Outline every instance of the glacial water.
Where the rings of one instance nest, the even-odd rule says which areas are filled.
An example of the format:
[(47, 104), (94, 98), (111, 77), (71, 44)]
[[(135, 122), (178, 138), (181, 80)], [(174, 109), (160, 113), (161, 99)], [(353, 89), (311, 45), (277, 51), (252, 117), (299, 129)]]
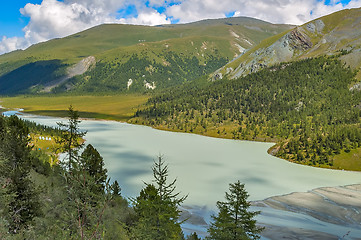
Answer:
[[(145, 182), (150, 183), (152, 179), (151, 167), (155, 159), (161, 154), (169, 166), (169, 180), (177, 178), (177, 190), (188, 197), (184, 204), (191, 209), (190, 211), (203, 216), (208, 222), (210, 213), (215, 210), (216, 201), (224, 199), (224, 192), (228, 190), (228, 184), (239, 180), (244, 183), (250, 195), (249, 200), (261, 200), (272, 196), (287, 194), (293, 192), (303, 192), (319, 187), (334, 186), (361, 183), (361, 173), (316, 168), (294, 164), (267, 154), (267, 150), (271, 147), (273, 143), (265, 143), (230, 140), (206, 137), (192, 134), (177, 133), (157, 130), (148, 127), (110, 121), (84, 120), (81, 124), (81, 130), (87, 130), (86, 141), (96, 147), (104, 158), (109, 177), (113, 180), (117, 180), (121, 186), (123, 196), (134, 197), (138, 195)], [(27, 115), (23, 115), (22, 118), (51, 126), (55, 126), (57, 122), (66, 120), (58, 118)], [(197, 230), (197, 227), (190, 224), (185, 227)], [(267, 222), (267, 217), (260, 217)], [(298, 228), (301, 221), (296, 221)]]

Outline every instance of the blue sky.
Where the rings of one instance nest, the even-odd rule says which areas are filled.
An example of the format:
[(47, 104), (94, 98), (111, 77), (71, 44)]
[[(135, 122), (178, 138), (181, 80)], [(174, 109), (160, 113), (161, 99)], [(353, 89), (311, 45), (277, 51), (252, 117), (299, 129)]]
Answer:
[(240, 16), (252, 17), (275, 23), (302, 24), (315, 18), (347, 8), (361, 7), (361, 0), (282, 0), (278, 1), (260, 0), (142, 0), (7, 0), (2, 2), (0, 10), (0, 54), (21, 48), (25, 48), (32, 44), (58, 37), (63, 37), (103, 23), (116, 23), (150, 25), (184, 23), (206, 19)]

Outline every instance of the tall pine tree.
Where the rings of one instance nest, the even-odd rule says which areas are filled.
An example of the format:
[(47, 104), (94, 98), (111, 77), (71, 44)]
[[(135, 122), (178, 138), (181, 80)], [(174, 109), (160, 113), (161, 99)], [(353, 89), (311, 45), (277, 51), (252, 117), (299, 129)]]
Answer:
[(16, 116), (12, 116), (8, 118), (0, 117), (0, 156), (1, 168), (0, 173), (2, 181), (2, 188), (5, 189), (4, 193), (1, 197), (1, 201), (6, 203), (5, 217), (8, 225), (9, 233), (16, 234), (28, 229), (28, 227), (32, 225), (34, 218), (42, 214), (39, 201), (38, 193), (35, 189), (34, 185), (30, 178), (29, 174), (31, 167), (31, 159), (29, 141), (30, 140), (28, 136), (29, 132), (23, 121)]
[(140, 194), (141, 195), (134, 200), (134, 209), (138, 219), (134, 229), (136, 239), (162, 240), (167, 239), (171, 240), (174, 239), (181, 239), (182, 235), (182, 231), (180, 225), (181, 224), (178, 220), (180, 215), (180, 211), (178, 208), (185, 200), (187, 196), (179, 197), (179, 193), (175, 192), (176, 179), (169, 183), (167, 182), (168, 178), (168, 167), (165, 163), (162, 156), (159, 156), (152, 167), (154, 179), (154, 184), (146, 184), (145, 188), (141, 190)]
[(225, 196), (226, 200), (225, 202), (217, 201), (217, 207), (219, 210), (218, 216), (212, 216), (213, 220), (208, 230), (209, 235), (206, 239), (219, 240), (237, 240), (258, 239), (260, 238), (259, 234), (263, 229), (263, 228), (256, 226), (256, 222), (253, 218), (261, 212), (253, 212), (248, 210), (251, 204), (247, 199), (249, 196), (247, 192), (244, 187), (245, 186), (238, 181), (235, 183), (229, 185), (229, 194), (227, 191)]
[(69, 170), (73, 167), (74, 162), (77, 161), (79, 150), (83, 147), (83, 143), (81, 140), (87, 133), (80, 131), (79, 126), (80, 123), (78, 111), (74, 110), (71, 104), (68, 109), (68, 123), (64, 123), (60, 122), (57, 123), (59, 128), (63, 130), (61, 137), (57, 141), (62, 147), (60, 150), (67, 153), (67, 160), (68, 158), (67, 166)]
[(104, 227), (102, 218), (106, 207), (111, 197), (111, 194), (105, 194), (105, 189), (108, 184), (106, 172), (104, 165), (103, 159), (99, 153), (92, 145), (88, 145), (80, 156), (80, 152), (84, 145), (81, 138), (85, 136), (86, 132), (80, 131), (79, 126), (80, 122), (78, 112), (74, 110), (70, 105), (68, 112), (68, 123), (57, 123), (64, 131), (61, 137), (58, 141), (64, 147), (61, 149), (67, 153), (67, 160), (64, 174), (67, 185), (68, 200), (69, 204), (73, 208), (69, 212), (67, 221), (69, 221), (70, 235), (74, 236), (76, 232), (81, 239), (93, 238), (97, 238), (101, 236), (102, 228)]
[(100, 195), (104, 194), (105, 187), (107, 178), (107, 170), (104, 166), (104, 162), (103, 158), (97, 150), (90, 144), (88, 144), (85, 149), (81, 155), (81, 162), (85, 171), (86, 171), (93, 180), (94, 182), (92, 187), (91, 185), (91, 191), (95, 194), (100, 194)]

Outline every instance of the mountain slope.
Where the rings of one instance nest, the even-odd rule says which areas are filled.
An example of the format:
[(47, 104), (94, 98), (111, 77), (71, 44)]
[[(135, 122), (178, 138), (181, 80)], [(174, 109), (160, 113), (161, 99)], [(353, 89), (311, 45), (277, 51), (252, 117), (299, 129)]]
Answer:
[[(344, 10), (312, 21), (288, 31), (264, 40), (258, 45), (254, 47), (244, 54), (231, 62), (219, 70), (214, 75), (215, 78), (221, 78), (226, 75), (229, 78), (234, 78), (254, 72), (267, 66), (271, 66), (277, 63), (297, 60), (324, 55), (335, 55), (339, 54), (341, 60), (353, 68), (358, 70), (361, 66), (361, 31), (360, 27), (361, 21), (361, 8), (358, 9)], [(361, 79), (360, 73), (357, 79)]]
[(361, 91), (350, 90), (350, 86), (355, 80), (355, 72), (345, 66), (334, 56), (323, 56), (273, 66), (234, 80), (206, 82), (202, 85), (198, 84), (185, 84), (174, 89), (168, 89), (150, 98), (147, 104), (137, 112), (131, 122), (167, 130), (188, 132), (217, 137), (247, 140), (268, 141), (277, 143), (269, 152), (273, 155), (296, 163), (331, 168), (353, 170), (361, 170), (361, 124)]
[[(189, 24), (169, 25), (152, 27), (144, 26), (110, 24), (98, 26), (82, 32), (60, 39), (56, 39), (34, 45), (23, 51), (17, 51), (0, 56), (0, 94), (13, 94), (32, 91), (50, 91), (57, 87), (56, 91), (74, 90), (85, 91), (91, 90), (95, 91), (128, 91), (128, 81), (133, 80), (133, 91), (144, 91), (149, 86), (143, 81), (142, 76), (149, 74), (146, 80), (150, 85), (163, 87), (178, 84), (187, 80), (191, 81), (199, 76), (210, 73), (223, 66), (226, 62), (268, 37), (289, 29), (290, 25), (276, 25), (250, 18), (233, 18), (227, 19), (207, 20)], [(25, 75), (22, 67), (39, 61), (44, 63), (55, 60), (59, 63), (54, 75), (53, 71), (48, 74), (46, 80), (37, 81), (36, 75), (26, 79), (15, 77)], [(79, 77), (68, 75), (70, 67), (91, 56), (95, 58), (94, 63), (87, 66), (90, 71)], [(146, 70), (157, 64), (160, 72), (165, 71), (174, 78), (158, 83), (158, 77), (153, 76), (152, 72)], [(127, 70), (127, 65), (135, 63), (128, 60), (138, 58), (141, 68), (132, 73)], [(2, 83), (16, 82), (21, 88), (13, 89), (7, 84)], [(174, 65), (168, 64), (172, 58), (176, 59)], [(175, 66), (180, 63), (182, 70)], [(200, 68), (197, 71), (188, 68)], [(205, 64), (210, 64), (208, 68)]]

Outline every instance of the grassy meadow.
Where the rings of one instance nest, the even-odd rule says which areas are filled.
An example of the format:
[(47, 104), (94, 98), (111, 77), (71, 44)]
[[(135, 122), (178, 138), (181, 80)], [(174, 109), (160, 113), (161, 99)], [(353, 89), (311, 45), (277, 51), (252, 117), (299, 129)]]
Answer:
[(90, 118), (122, 121), (126, 121), (131, 118), (140, 105), (144, 104), (148, 99), (150, 97), (143, 95), (120, 95), (98, 96), (28, 96), (6, 97), (0, 98), (0, 105), (8, 109), (16, 109), (23, 108), (25, 113), (42, 115), (63, 117), (67, 116), (67, 109), (71, 104), (79, 113), (81, 118)]
[(343, 152), (340, 154), (335, 156), (333, 160), (334, 160), (334, 167), (337, 169), (350, 170), (357, 171), (361, 171), (361, 149), (359, 148), (355, 149), (354, 149), (349, 152)]

